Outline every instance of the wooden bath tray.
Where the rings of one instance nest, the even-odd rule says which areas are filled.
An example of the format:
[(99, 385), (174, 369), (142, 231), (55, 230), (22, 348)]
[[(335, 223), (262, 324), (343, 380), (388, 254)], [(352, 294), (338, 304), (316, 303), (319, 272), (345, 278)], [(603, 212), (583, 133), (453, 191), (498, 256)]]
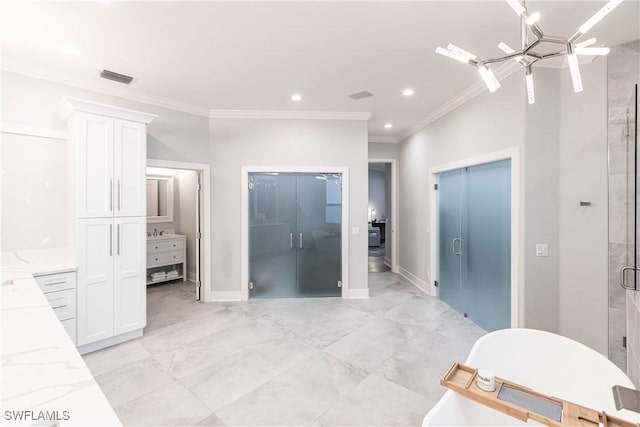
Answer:
[[(531, 419), (549, 426), (582, 426), (597, 427), (600, 423), (605, 427), (639, 427), (640, 425), (607, 414), (603, 411), (599, 411), (589, 408), (558, 398), (542, 394), (521, 385), (496, 377), (495, 381), (496, 389), (492, 392), (487, 392), (479, 388), (476, 382), (478, 370), (455, 362), (440, 381), (440, 384), (456, 392), (469, 399), (520, 420), (526, 422)], [(500, 392), (503, 386), (525, 393), (539, 402), (546, 403), (552, 406), (560, 404), (562, 414), (561, 421), (557, 421), (549, 417), (498, 398)]]

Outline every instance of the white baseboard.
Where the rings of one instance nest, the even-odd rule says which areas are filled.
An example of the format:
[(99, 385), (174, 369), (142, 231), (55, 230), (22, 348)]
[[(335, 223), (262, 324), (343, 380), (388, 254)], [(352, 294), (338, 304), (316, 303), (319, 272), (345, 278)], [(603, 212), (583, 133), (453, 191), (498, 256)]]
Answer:
[(210, 301), (216, 302), (233, 301), (242, 301), (243, 299), (241, 291), (212, 291), (210, 294)]
[(347, 295), (346, 298), (353, 299), (368, 299), (369, 297), (369, 290), (370, 289), (367, 288), (363, 289), (348, 289)]
[(418, 288), (428, 295), (431, 295), (430, 291), (430, 287), (428, 283), (416, 276), (412, 273), (400, 266), (399, 270), (399, 274), (402, 276)]
[(139, 329), (126, 333), (122, 334), (102, 340), (77, 347), (78, 352), (82, 355), (95, 351), (118, 344), (143, 336), (143, 329)]
[(384, 263), (387, 267), (392, 268), (392, 264), (390, 259), (386, 257), (384, 259)]

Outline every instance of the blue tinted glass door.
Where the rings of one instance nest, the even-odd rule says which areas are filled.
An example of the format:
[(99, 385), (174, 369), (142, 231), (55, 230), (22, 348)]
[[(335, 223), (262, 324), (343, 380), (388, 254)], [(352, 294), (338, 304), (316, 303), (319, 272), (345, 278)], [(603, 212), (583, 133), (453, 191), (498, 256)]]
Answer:
[(463, 312), (462, 300), (461, 273), (461, 204), (462, 200), (461, 169), (442, 173), (438, 176), (438, 189), (437, 193), (438, 201), (438, 257), (438, 269), (439, 297), (457, 311)]
[(462, 232), (461, 255), (461, 273), (463, 311), (466, 315), (485, 330), (490, 331), (511, 327), (511, 170), (510, 159), (466, 168), (462, 173), (462, 187), (463, 201), (461, 205), (461, 224)]

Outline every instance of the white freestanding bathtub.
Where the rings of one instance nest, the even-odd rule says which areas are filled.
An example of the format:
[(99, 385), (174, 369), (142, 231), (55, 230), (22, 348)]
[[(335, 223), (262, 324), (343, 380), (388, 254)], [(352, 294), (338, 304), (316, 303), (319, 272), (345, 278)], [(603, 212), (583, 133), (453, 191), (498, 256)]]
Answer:
[[(469, 367), (490, 369), (497, 376), (520, 384), (545, 394), (561, 398), (635, 422), (640, 422), (640, 414), (626, 410), (616, 411), (611, 387), (615, 385), (635, 388), (629, 378), (616, 366), (604, 356), (588, 347), (571, 339), (547, 332), (530, 329), (506, 329), (490, 333), (480, 338), (473, 347), (465, 363)], [(491, 426), (542, 425), (532, 421), (525, 423), (465, 398), (449, 389), (423, 420), (423, 426)]]

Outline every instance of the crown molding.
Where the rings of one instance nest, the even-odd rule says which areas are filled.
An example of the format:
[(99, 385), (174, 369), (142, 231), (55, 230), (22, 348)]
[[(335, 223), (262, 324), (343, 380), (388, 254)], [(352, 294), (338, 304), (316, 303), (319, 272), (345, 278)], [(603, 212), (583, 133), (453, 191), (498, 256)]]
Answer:
[(64, 97), (60, 103), (56, 111), (57, 115), (65, 122), (74, 112), (83, 112), (122, 119), (141, 123), (148, 124), (159, 116), (128, 109), (118, 108), (108, 105), (70, 97)]
[(0, 123), (0, 133), (12, 134), (19, 135), (36, 137), (48, 139), (54, 139), (65, 140), (67, 139), (67, 135), (66, 131), (35, 127), (10, 123)]
[[(417, 124), (397, 137), (399, 141), (403, 140), (418, 132), (427, 126), (479, 95), (487, 91), (485, 84), (481, 81), (478, 81), (460, 93), (449, 100), (433, 111)], [(499, 81), (503, 80), (522, 69), (522, 66), (514, 61), (509, 61), (493, 71)]]
[(212, 110), (208, 113), (211, 119), (281, 119), (304, 120), (345, 120), (368, 121), (371, 116), (370, 112), (343, 112), (321, 111), (294, 111), (272, 110)]
[(390, 136), (373, 136), (369, 135), (368, 142), (373, 143), (397, 143), (399, 142), (398, 138)]
[(48, 81), (114, 96), (167, 109), (179, 111), (195, 115), (209, 117), (209, 112), (208, 108), (196, 106), (134, 89), (130, 87), (115, 87), (106, 82), (94, 82), (84, 79), (73, 78), (58, 70), (51, 68), (19, 60), (9, 57), (2, 57), (2, 70), (8, 72), (19, 74), (38, 79)]

